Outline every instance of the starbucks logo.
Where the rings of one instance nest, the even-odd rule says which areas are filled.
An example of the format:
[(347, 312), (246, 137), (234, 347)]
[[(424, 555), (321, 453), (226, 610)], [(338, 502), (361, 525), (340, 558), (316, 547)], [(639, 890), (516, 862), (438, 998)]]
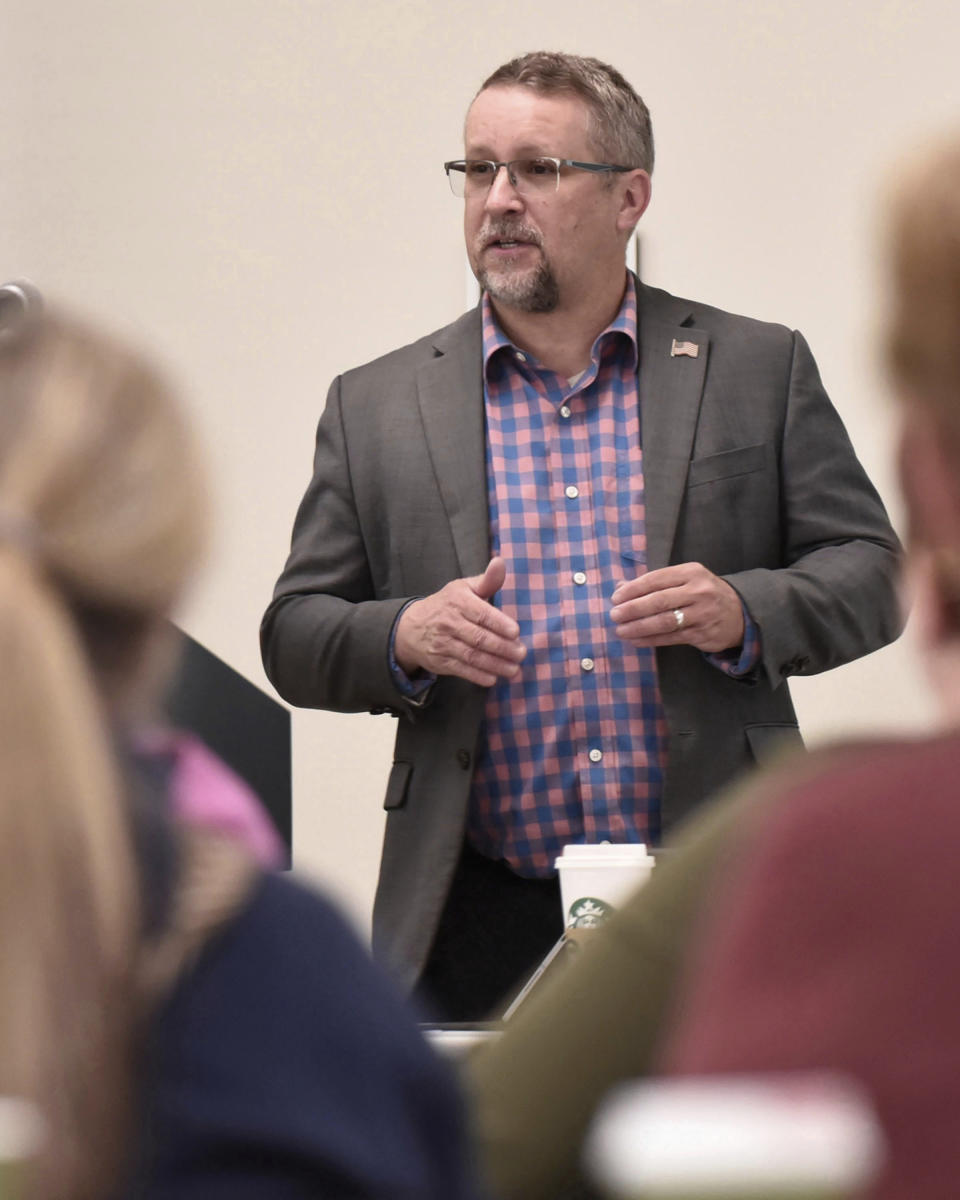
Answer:
[(589, 897), (577, 899), (571, 906), (569, 912), (569, 926), (575, 928), (589, 928), (600, 924), (614, 911), (613, 907), (602, 900)]

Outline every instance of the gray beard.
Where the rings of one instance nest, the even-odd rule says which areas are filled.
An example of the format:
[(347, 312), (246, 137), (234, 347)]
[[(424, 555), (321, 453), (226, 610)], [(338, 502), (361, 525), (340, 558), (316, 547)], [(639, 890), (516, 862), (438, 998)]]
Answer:
[(535, 271), (519, 276), (501, 275), (492, 281), (489, 273), (481, 267), (478, 273), (479, 284), (492, 298), (520, 311), (531, 313), (548, 313), (555, 310), (559, 301), (559, 288), (552, 270), (545, 261), (541, 261)]

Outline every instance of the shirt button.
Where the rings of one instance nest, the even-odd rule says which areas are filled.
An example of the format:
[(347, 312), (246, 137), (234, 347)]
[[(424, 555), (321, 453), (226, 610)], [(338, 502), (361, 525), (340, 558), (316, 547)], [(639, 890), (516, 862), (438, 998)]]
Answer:
[(573, 576), (573, 582), (578, 585), (584, 585), (587, 581), (587, 575), (583, 572), (576, 572)]
[(456, 753), (456, 759), (461, 769), (466, 770), (470, 767), (471, 760), (471, 756), (469, 751), (465, 749), (459, 749)]
[(593, 670), (595, 666), (593, 658), (585, 657), (580, 660), (580, 665), (583, 671), (589, 672)]
[(568, 420), (571, 416), (571, 409), (565, 404), (560, 407), (559, 412), (561, 417)]
[(523, 352), (518, 350), (516, 354), (517, 359), (522, 362), (527, 362), (527, 356)]
[(599, 749), (595, 748), (590, 750), (588, 756), (591, 762), (597, 763), (601, 761), (603, 756), (602, 751)]
[(568, 498), (573, 499), (579, 497), (579, 489), (574, 485), (570, 485), (565, 490), (565, 494)]

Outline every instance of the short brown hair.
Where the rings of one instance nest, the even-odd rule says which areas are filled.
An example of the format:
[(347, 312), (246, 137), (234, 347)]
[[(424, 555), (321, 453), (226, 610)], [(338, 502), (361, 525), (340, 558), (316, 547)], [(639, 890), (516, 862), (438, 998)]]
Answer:
[(575, 95), (586, 101), (590, 114), (590, 135), (599, 154), (607, 161), (620, 165), (640, 168), (652, 173), (654, 162), (654, 146), (650, 115), (646, 104), (622, 75), (613, 67), (597, 59), (558, 52), (540, 52), (525, 54), (502, 65), (485, 80), (478, 93), (495, 86), (523, 86), (544, 94), (566, 93)]

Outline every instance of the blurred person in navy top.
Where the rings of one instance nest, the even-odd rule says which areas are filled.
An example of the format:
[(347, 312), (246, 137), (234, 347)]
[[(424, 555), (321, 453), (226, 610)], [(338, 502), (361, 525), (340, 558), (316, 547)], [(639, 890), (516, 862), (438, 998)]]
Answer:
[(328, 903), (312, 891), (258, 868), (247, 836), (220, 821), (172, 820), (171, 779), (163, 756), (141, 749), (171, 658), (168, 617), (201, 551), (206, 523), (205, 486), (193, 438), (161, 379), (140, 357), (70, 318), (27, 312), (0, 335), (0, 650), (5, 678), (0, 694), (0, 1093), (23, 1097), (40, 1110), (48, 1133), (24, 1180), (23, 1200), (92, 1200), (103, 1197), (293, 1200), (306, 1197), (469, 1198), (475, 1194), (464, 1163), (458, 1095), (445, 1067), (428, 1048), (399, 998)]

